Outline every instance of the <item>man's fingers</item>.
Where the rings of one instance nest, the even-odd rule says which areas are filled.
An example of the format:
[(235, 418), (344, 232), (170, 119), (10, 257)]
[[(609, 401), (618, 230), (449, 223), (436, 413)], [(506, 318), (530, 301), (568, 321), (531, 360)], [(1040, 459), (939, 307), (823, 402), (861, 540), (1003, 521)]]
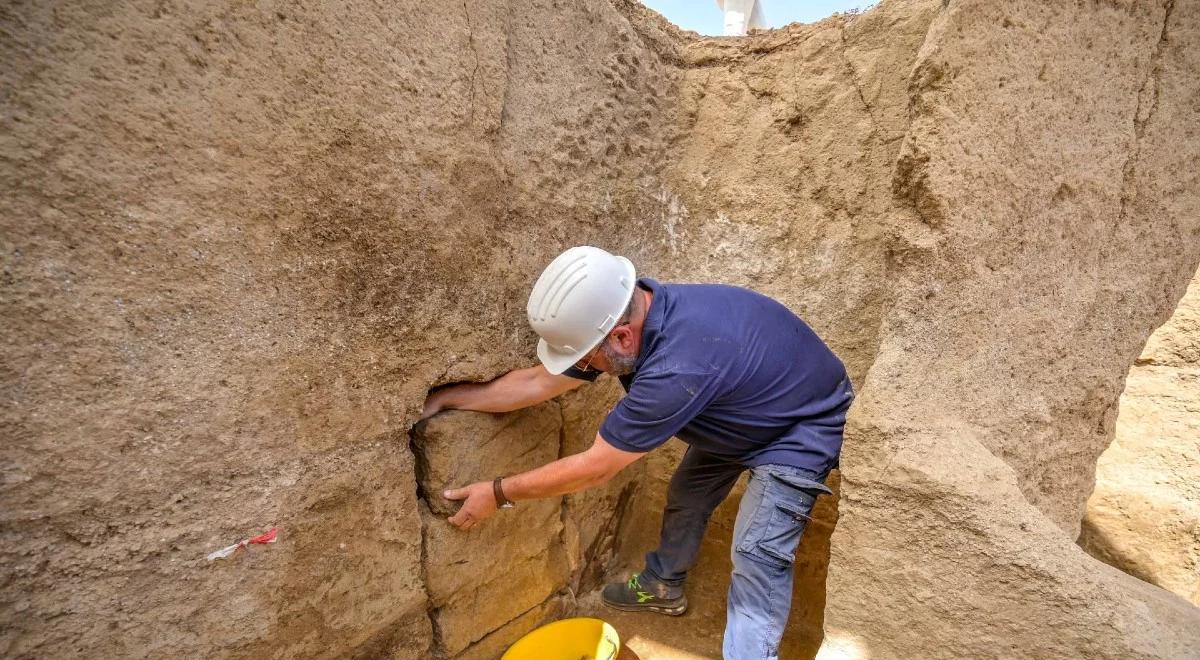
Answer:
[(450, 523), (461, 529), (468, 529), (476, 522), (471, 515), (461, 508), (458, 512), (448, 519)]
[[(443, 495), (446, 499), (454, 501), (465, 500), (457, 512), (448, 518), (448, 522), (460, 529), (467, 530), (478, 524), (479, 520), (471, 511), (478, 509), (479, 502), (471, 499), (472, 488), (479, 485), (475, 484), (467, 487), (444, 490)], [(488, 513), (484, 512), (481, 517), (486, 517)]]

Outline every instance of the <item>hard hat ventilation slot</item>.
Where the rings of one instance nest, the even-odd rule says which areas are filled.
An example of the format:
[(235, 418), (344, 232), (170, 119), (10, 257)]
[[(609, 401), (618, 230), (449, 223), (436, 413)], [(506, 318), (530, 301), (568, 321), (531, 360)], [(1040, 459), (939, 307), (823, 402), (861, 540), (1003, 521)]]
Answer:
[(561, 297), (556, 302), (555, 298), (566, 293), (562, 291), (565, 286), (568, 292), (579, 281), (571, 282), (573, 276), (586, 267), (586, 256), (582, 256), (565, 265), (561, 271), (554, 278), (554, 283), (548, 287), (537, 303), (537, 317), (544, 319), (548, 311), (552, 315), (556, 314), (561, 303)]
[(550, 313), (551, 316), (557, 316), (561, 306), (570, 292), (583, 281), (587, 279), (587, 274), (580, 274), (564, 286), (562, 290), (552, 302), (552, 309)]

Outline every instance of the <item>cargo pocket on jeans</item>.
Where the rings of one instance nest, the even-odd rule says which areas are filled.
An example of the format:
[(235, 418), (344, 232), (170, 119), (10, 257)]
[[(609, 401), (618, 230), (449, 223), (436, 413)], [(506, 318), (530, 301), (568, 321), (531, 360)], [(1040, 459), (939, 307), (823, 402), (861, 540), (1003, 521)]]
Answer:
[(762, 537), (750, 550), (750, 554), (760, 560), (779, 568), (788, 568), (794, 563), (795, 553), (802, 535), (810, 518), (807, 512), (811, 510), (815, 497), (806, 493), (801, 493), (799, 503), (785, 502), (776, 503), (770, 519)]
[(782, 471), (769, 471), (767, 475), (763, 498), (755, 517), (756, 534), (744, 540), (738, 550), (749, 558), (776, 568), (789, 568), (794, 562), (797, 546), (809, 520), (818, 495), (832, 492), (820, 482), (794, 473)]

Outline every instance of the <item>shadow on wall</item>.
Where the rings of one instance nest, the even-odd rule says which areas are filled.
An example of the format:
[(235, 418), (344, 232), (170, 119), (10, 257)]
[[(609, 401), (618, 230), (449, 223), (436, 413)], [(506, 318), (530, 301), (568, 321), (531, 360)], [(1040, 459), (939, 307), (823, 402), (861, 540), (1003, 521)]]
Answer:
[(1105, 527), (1089, 517), (1085, 517), (1082, 522), (1081, 530), (1078, 543), (1088, 554), (1132, 576), (1151, 584), (1164, 586), (1156, 582), (1155, 577), (1151, 571), (1140, 566), (1136, 560), (1127, 553), (1127, 549), (1123, 547), (1119, 538), (1113, 538)]
[(1089, 500), (1078, 543), (1089, 554), (1130, 575), (1163, 588), (1200, 606), (1200, 274), (1195, 276), (1171, 318), (1153, 333), (1129, 373), (1120, 402), (1114, 440), (1098, 460), (1095, 490)]

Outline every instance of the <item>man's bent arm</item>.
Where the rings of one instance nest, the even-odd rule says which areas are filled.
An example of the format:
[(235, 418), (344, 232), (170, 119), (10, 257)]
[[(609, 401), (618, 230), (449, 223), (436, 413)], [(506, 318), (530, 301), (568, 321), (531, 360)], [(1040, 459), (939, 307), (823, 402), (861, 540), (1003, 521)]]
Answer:
[(556, 496), (575, 492), (600, 485), (608, 481), (625, 467), (646, 454), (620, 450), (614, 447), (597, 434), (592, 447), (585, 451), (552, 462), (530, 471), (503, 479), (502, 486), (505, 496), (514, 501)]
[[(578, 491), (605, 483), (622, 469), (645, 454), (623, 451), (612, 446), (597, 434), (594, 444), (584, 452), (563, 458), (524, 473), (503, 479), (502, 486), (505, 497), (511, 500), (522, 500), (555, 496)], [(450, 500), (465, 500), (459, 510), (448, 519), (450, 523), (462, 529), (469, 529), (496, 512), (497, 503), (491, 482), (477, 482), (461, 488), (448, 490), (443, 494)]]
[(515, 370), (486, 383), (463, 383), (435, 391), (427, 398), (421, 418), (426, 418), (443, 410), (456, 409), (500, 413), (527, 407), (546, 401), (581, 385), (587, 381), (560, 375), (552, 375), (541, 364), (533, 367)]

